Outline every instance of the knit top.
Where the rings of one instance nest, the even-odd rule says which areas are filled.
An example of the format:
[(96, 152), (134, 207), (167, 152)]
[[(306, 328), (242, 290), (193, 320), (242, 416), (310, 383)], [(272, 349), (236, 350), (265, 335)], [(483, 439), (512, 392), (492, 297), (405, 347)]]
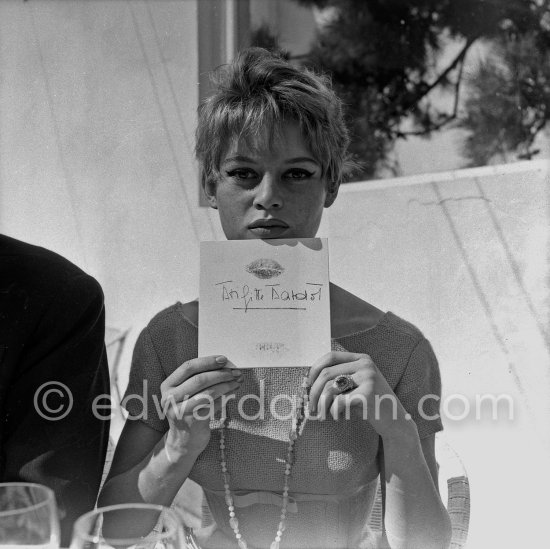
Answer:
[[(379, 471), (377, 460), (379, 437), (362, 413), (353, 413), (336, 421), (329, 413), (324, 419), (306, 419), (300, 436), (295, 445), (295, 461), (290, 479), (290, 500), (281, 549), (356, 548), (369, 546), (369, 532), (366, 525), (374, 499)], [(269, 547), (275, 536), (279, 522), (286, 456), (293, 415), (293, 399), (300, 393), (302, 379), (309, 368), (255, 368), (243, 370), (244, 380), (234, 399), (227, 403), (226, 459), (240, 530), (250, 549)], [(416, 327), (388, 311), (374, 327), (332, 340), (332, 349), (369, 354), (406, 410), (415, 422), (421, 439), (442, 429), (439, 413), (441, 386), (438, 364), (430, 344)], [(155, 316), (139, 336), (134, 351), (128, 387), (124, 401), (129, 415), (164, 433), (168, 430), (168, 421), (162, 417), (160, 384), (178, 367), (198, 354), (198, 327), (185, 316), (182, 303), (176, 303)], [(237, 546), (224, 497), (219, 445), (221, 423), (220, 419), (211, 419), (212, 436), (208, 445), (194, 464), (189, 477), (202, 487), (207, 505), (203, 505), (203, 534), (200, 545), (205, 548), (233, 548)], [(144, 395), (145, 399), (127, 398), (131, 395)]]

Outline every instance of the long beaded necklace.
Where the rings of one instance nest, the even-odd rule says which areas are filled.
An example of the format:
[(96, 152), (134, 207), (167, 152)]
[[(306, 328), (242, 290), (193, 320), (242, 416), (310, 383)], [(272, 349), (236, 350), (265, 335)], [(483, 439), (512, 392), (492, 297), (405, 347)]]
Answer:
[[(289, 481), (292, 469), (295, 459), (295, 444), (299, 436), (301, 427), (305, 416), (305, 410), (308, 404), (308, 392), (309, 386), (307, 376), (304, 375), (301, 386), (301, 394), (297, 396), (296, 407), (296, 415), (292, 420), (292, 425), (289, 435), (289, 442), (285, 461), (284, 482), (282, 496), (283, 501), (275, 539), (270, 545), (270, 549), (279, 549), (281, 540), (286, 527), (286, 517), (289, 498)], [(234, 502), (229, 483), (230, 477), (228, 472), (225, 451), (226, 447), (225, 443), (226, 429), (228, 421), (227, 415), (225, 415), (221, 424), (219, 445), (221, 460), (220, 459), (223, 478), (225, 495), (225, 500), (229, 514), (229, 523), (235, 535), (239, 549), (248, 549), (247, 543), (240, 532), (238, 520), (236, 516)]]

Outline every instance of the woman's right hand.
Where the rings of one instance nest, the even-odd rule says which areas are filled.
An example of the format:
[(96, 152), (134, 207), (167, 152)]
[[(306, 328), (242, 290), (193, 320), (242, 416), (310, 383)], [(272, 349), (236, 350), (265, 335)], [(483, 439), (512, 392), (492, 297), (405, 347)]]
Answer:
[(241, 385), (243, 377), (240, 370), (226, 368), (227, 359), (222, 356), (208, 356), (195, 358), (184, 363), (165, 379), (161, 385), (161, 403), (169, 424), (169, 430), (165, 439), (165, 446), (169, 460), (175, 462), (181, 457), (191, 454), (197, 456), (203, 451), (210, 439), (209, 421), (215, 412), (221, 409), (223, 404), (228, 400), (227, 396), (235, 392)]

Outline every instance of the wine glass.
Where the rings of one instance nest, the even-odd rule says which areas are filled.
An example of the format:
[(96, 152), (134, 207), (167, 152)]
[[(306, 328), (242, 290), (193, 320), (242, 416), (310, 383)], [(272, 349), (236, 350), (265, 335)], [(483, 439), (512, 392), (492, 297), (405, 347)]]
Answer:
[(186, 547), (182, 522), (174, 511), (160, 505), (131, 503), (132, 504), (121, 504), (98, 508), (81, 516), (74, 524), (72, 541), (69, 549), (123, 549), (131, 547), (133, 549), (182, 549)]
[(54, 492), (49, 488), (40, 484), (9, 482), (0, 484), (0, 549), (12, 549), (24, 547), (28, 549), (57, 549), (59, 545), (59, 524)]

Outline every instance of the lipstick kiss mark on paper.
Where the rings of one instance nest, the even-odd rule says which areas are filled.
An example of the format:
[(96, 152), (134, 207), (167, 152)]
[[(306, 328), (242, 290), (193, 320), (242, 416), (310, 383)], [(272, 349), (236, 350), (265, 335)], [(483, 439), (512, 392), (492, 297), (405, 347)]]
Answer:
[(264, 258), (255, 260), (246, 266), (246, 271), (261, 279), (267, 279), (274, 278), (281, 275), (285, 269), (276, 261), (272, 259)]

